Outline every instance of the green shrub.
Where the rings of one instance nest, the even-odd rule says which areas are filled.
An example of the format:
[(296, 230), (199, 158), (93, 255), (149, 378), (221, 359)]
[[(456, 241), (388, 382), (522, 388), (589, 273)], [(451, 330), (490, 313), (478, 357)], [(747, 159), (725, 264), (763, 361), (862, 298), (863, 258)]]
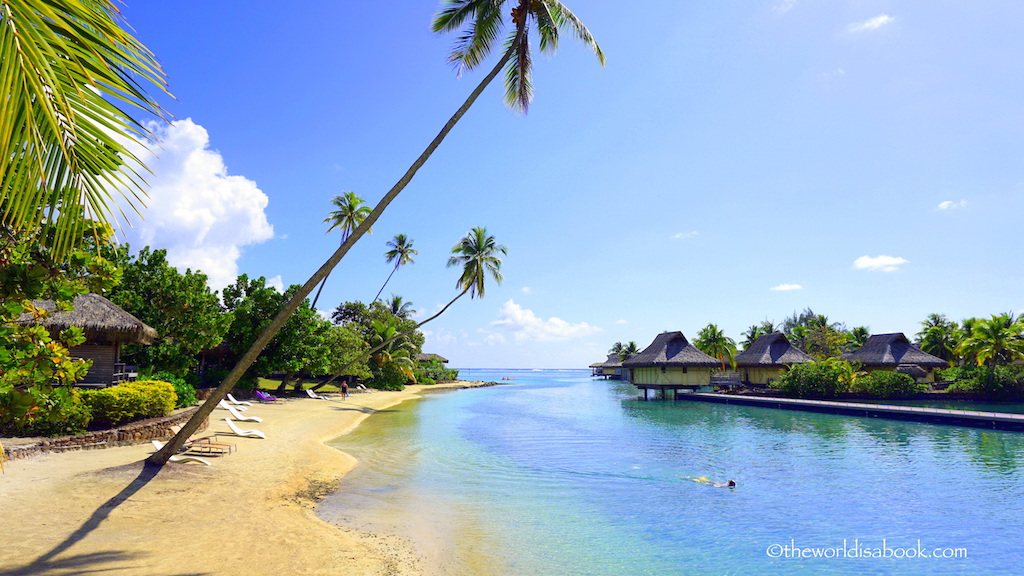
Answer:
[(795, 364), (777, 381), (770, 385), (788, 395), (803, 398), (832, 398), (848, 390), (848, 386), (843, 380), (847, 372), (839, 362), (822, 361), (802, 364)]
[(95, 421), (106, 425), (115, 426), (128, 421), (163, 416), (173, 411), (177, 402), (177, 396), (171, 383), (160, 381), (135, 381), (108, 388), (90, 391), (85, 395), (85, 399), (91, 410)]
[(157, 372), (149, 376), (148, 380), (162, 381), (171, 383), (174, 389), (177, 399), (176, 407), (181, 408), (191, 406), (197, 403), (196, 391), (195, 387), (184, 379), (167, 372)]
[(907, 398), (927, 389), (927, 384), (919, 384), (909, 375), (892, 371), (877, 370), (858, 379), (857, 384), (858, 390), (879, 398)]
[(9, 419), (5, 418), (5, 423), (0, 429), (3, 433), (19, 436), (57, 436), (84, 433), (91, 419), (91, 412), (78, 389), (63, 386), (54, 388), (47, 386), (33, 386), (26, 392), (13, 390), (0, 394), (0, 413), (9, 414), (16, 411), (8, 408), (16, 408), (15, 404), (23, 404), (30, 399), (36, 408), (21, 417)]
[(997, 366), (994, 370), (988, 366), (980, 366), (972, 364), (945, 369), (940, 372), (940, 377), (944, 380), (952, 382), (947, 389), (950, 392), (961, 392), (979, 394), (988, 399), (999, 400), (1018, 399), (1024, 397), (1024, 365), (1011, 365)]
[(421, 362), (414, 370), (414, 374), (418, 383), (422, 383), (423, 378), (428, 378), (437, 381), (458, 380), (459, 370), (446, 368), (440, 361), (435, 359), (428, 362)]
[(418, 384), (428, 385), (432, 385), (436, 384), (436, 381), (432, 378), (427, 377), (423, 377), (416, 380)]
[(409, 381), (409, 377), (402, 373), (394, 363), (389, 363), (380, 368), (379, 373), (366, 381), (366, 386), (380, 390), (404, 390), (405, 386)]

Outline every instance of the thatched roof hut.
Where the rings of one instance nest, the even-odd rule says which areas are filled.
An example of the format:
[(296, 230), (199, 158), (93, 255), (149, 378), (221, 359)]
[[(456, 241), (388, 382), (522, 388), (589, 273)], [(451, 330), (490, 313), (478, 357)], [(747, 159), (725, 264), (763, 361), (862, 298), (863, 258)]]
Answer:
[(416, 355), (416, 360), (419, 362), (430, 362), (436, 360), (441, 363), (445, 364), (449, 362), (449, 360), (437, 354), (431, 353), (420, 353)]
[(773, 333), (761, 336), (747, 348), (735, 356), (736, 367), (774, 367), (813, 362), (813, 358), (790, 343), (783, 333)]
[(874, 368), (895, 369), (902, 365), (915, 365), (925, 369), (934, 368), (944, 368), (949, 365), (945, 360), (924, 352), (910, 342), (903, 333), (884, 334), (872, 335), (861, 349), (841, 355), (841, 359), (853, 362), (859, 362), (866, 368)]
[(655, 367), (716, 367), (721, 365), (720, 361), (704, 353), (688, 342), (684, 335), (678, 331), (660, 333), (652, 343), (641, 352), (622, 362), (622, 366), (628, 368)]
[[(87, 341), (94, 343), (128, 343), (151, 344), (158, 336), (157, 331), (100, 295), (91, 293), (74, 297), (73, 303), (74, 309), (70, 311), (55, 311), (55, 305), (52, 300), (34, 301), (35, 307), (51, 312), (40, 323), (51, 332), (56, 333), (73, 326), (82, 328)], [(16, 321), (20, 324), (30, 324), (36, 322), (31, 314), (25, 313)]]

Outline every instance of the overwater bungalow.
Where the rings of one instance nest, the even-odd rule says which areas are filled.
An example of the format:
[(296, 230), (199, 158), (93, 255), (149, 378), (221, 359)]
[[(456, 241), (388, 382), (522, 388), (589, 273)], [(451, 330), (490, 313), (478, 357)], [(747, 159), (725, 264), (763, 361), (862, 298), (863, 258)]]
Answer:
[[(51, 313), (40, 323), (55, 337), (62, 331), (73, 326), (82, 328), (86, 339), (84, 344), (70, 348), (69, 353), (71, 357), (93, 360), (93, 364), (84, 380), (77, 385), (99, 387), (110, 386), (134, 377), (120, 361), (121, 344), (127, 343), (151, 344), (158, 336), (157, 331), (97, 293), (76, 296), (73, 301), (74, 310), (56, 312), (53, 300), (37, 301), (32, 302), (37, 308), (47, 310)], [(18, 319), (18, 324), (30, 324), (36, 321), (27, 312)]]
[(710, 385), (712, 369), (721, 365), (718, 360), (704, 353), (689, 343), (684, 335), (678, 331), (660, 333), (652, 343), (641, 352), (622, 362), (622, 366), (627, 369), (630, 381), (643, 391), (646, 399), (648, 390), (652, 389), (661, 392), (663, 396), (669, 391), (673, 396), (681, 389), (694, 390), (701, 387)]
[(738, 354), (735, 359), (737, 370), (741, 373), (742, 382), (746, 384), (766, 386), (777, 380), (787, 371), (789, 366), (795, 364), (813, 362), (813, 358), (791, 344), (783, 333), (774, 333), (761, 336), (747, 348)]
[(935, 382), (935, 369), (948, 367), (948, 363), (942, 359), (924, 352), (910, 342), (903, 333), (871, 335), (864, 346), (853, 352), (842, 354), (840, 359), (860, 363), (864, 371), (889, 370), (909, 374), (918, 382), (931, 383)]
[(617, 353), (608, 354), (607, 359), (603, 362), (594, 363), (589, 366), (592, 368), (592, 375), (597, 376), (602, 376), (609, 379), (626, 379), (625, 374), (626, 370), (622, 367), (622, 361)]

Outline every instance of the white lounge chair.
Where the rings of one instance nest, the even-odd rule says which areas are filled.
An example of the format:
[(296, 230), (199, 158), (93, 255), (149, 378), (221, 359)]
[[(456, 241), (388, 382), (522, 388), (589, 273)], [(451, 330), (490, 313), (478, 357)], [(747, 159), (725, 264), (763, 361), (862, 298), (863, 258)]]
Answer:
[(310, 398), (314, 399), (318, 399), (327, 400), (328, 398), (324, 396), (316, 394), (313, 390), (309, 389), (304, 390)]
[(256, 423), (264, 422), (262, 418), (255, 416), (244, 416), (233, 407), (222, 400), (221, 399), (219, 406), (229, 411), (229, 412), (235, 420), (241, 421), (258, 422)]
[[(247, 401), (239, 401), (234, 398), (232, 394), (228, 393), (227, 396), (227, 400), (232, 404), (236, 406), (240, 406), (251, 407), (253, 404)], [(243, 411), (242, 407), (238, 410)]]
[(262, 432), (257, 430), (242, 430), (237, 427), (231, 419), (225, 418), (224, 421), (226, 422), (233, 433), (239, 436), (266, 439), (266, 435)]
[(228, 406), (232, 406), (239, 412), (243, 412), (247, 410), (247, 407), (235, 405), (228, 404), (227, 400), (222, 399), (218, 404), (221, 408), (227, 408)]
[[(188, 455), (172, 455), (168, 460), (171, 462), (183, 462), (194, 461), (208, 466), (212, 464), (204, 459), (199, 457)], [(157, 440), (152, 440), (151, 442), (158, 451), (162, 449), (165, 444)]]

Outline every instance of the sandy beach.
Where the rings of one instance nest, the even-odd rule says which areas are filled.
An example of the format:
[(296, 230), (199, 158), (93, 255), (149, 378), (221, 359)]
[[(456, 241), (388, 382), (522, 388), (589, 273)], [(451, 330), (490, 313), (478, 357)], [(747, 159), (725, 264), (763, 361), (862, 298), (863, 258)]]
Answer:
[(165, 576), (216, 574), (220, 575), (341, 574), (352, 576), (421, 574), (420, 561), (410, 544), (397, 536), (360, 533), (323, 522), (314, 514), (314, 506), (356, 463), (352, 457), (326, 445), (326, 441), (351, 431), (370, 414), (416, 397), (420, 392), (448, 387), (471, 387), (479, 383), (464, 382), (448, 385), (412, 386), (401, 392), (371, 392), (326, 400), (294, 399), (272, 404), (256, 404), (246, 413), (264, 418), (262, 424), (242, 423), (242, 428), (256, 428), (266, 433), (266, 440), (228, 436), (225, 410), (215, 410), (206, 434), (218, 433), (238, 447), (233, 455), (209, 458), (213, 466), (190, 463), (170, 463), (153, 476), (141, 464), (153, 450), (150, 444), (98, 450), (58, 453), (5, 463), (6, 473), (0, 477), (0, 496), (6, 535), (0, 554), (0, 573), (16, 575), (58, 575), (92, 573)]

